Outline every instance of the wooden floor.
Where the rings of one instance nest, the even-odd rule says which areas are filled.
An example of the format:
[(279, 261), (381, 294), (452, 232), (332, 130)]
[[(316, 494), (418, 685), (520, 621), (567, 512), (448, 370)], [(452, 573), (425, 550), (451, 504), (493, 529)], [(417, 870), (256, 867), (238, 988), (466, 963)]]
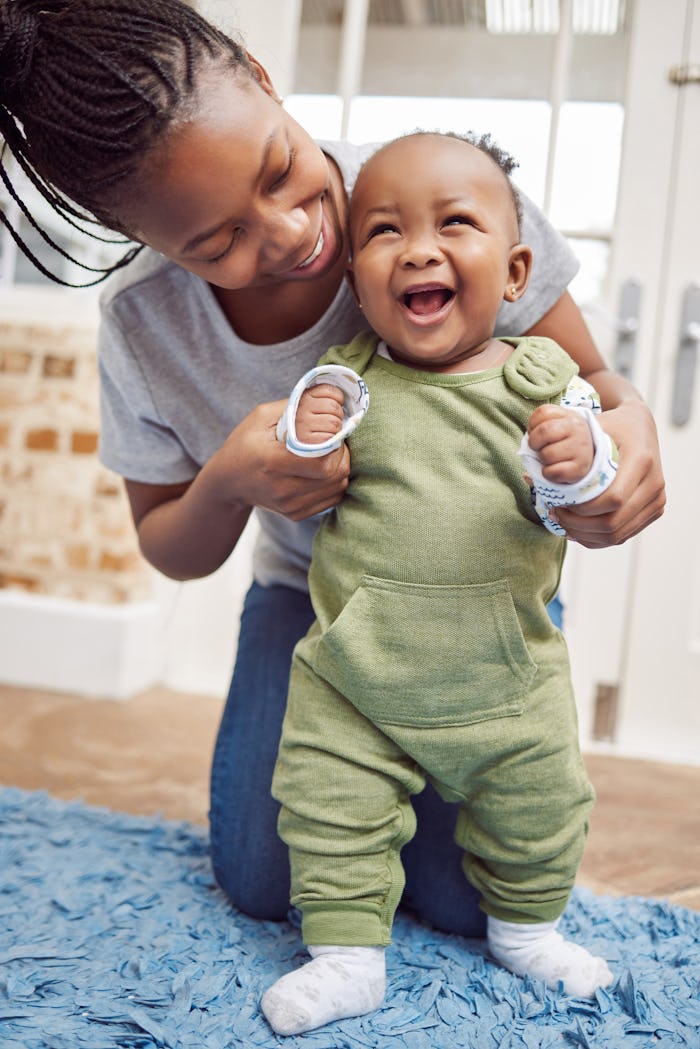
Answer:
[[(74, 799), (133, 813), (152, 814), (204, 824), (207, 818), (209, 764), (222, 703), (217, 700), (155, 688), (127, 702), (104, 701), (0, 685), (0, 784), (46, 790), (57, 798)], [(585, 761), (598, 796), (579, 882), (601, 893), (662, 897), (700, 911), (700, 767), (677, 766), (588, 754)]]

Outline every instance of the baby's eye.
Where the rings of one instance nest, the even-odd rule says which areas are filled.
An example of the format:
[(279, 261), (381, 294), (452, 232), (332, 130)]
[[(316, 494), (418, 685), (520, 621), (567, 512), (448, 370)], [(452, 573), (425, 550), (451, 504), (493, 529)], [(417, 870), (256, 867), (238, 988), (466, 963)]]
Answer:
[(397, 233), (399, 229), (394, 225), (390, 223), (379, 223), (369, 229), (367, 236), (367, 240), (371, 239), (382, 234)]
[(473, 221), (469, 216), (462, 214), (458, 214), (447, 217), (443, 224), (444, 226), (461, 225), (474, 225)]

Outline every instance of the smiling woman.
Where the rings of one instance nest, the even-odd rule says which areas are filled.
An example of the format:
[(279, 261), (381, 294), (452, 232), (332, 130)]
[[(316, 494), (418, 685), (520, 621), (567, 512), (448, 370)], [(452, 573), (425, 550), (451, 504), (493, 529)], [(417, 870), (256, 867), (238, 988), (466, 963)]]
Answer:
[(337, 205), (338, 185), (331, 194), (331, 171), (323, 153), (281, 106), (265, 72), (252, 58), (245, 73), (232, 74), (215, 67), (202, 75), (192, 102), (197, 119), (184, 118), (170, 131), (167, 143), (149, 163), (139, 196), (121, 209), (120, 220), (131, 235), (226, 291), (265, 286), (326, 275), (344, 256), (343, 232)]
[[(276, 831), (278, 809), (269, 792), (286, 699), (291, 652), (313, 617), (306, 583), (317, 513), (339, 504), (347, 487), (350, 455), (344, 447), (324, 458), (299, 461), (274, 436), (287, 393), (330, 345), (348, 341), (366, 324), (345, 279), (347, 246), (344, 234), (348, 194), (372, 149), (343, 142), (316, 143), (283, 108), (265, 71), (246, 51), (179, 0), (0, 0), (0, 130), (18, 164), (51, 206), (81, 227), (92, 219), (141, 240), (139, 254), (110, 279), (100, 300), (101, 461), (125, 479), (142, 552), (161, 572), (180, 580), (205, 576), (226, 562), (254, 510), (260, 527), (254, 553), (254, 582), (243, 611), (236, 668), (216, 747), (212, 771), (211, 836), (213, 861), (219, 882), (243, 911), (267, 918), (284, 918), (289, 902), (288, 863)], [(533, 204), (524, 199), (522, 240), (531, 245), (536, 259), (527, 295), (500, 308), (499, 332), (515, 336), (531, 330), (559, 338), (585, 374), (598, 373), (604, 381), (605, 424), (630, 447), (613, 489), (566, 523), (571, 536), (600, 545), (621, 541), (658, 516), (662, 488), (649, 413), (629, 386), (608, 373), (566, 289), (578, 266), (568, 247)], [(460, 850), (442, 834), (438, 799), (427, 793), (406, 881), (413, 904), (426, 919), (471, 934), (484, 930), (482, 916), (462, 875)], [(425, 871), (439, 857), (439, 885)]]

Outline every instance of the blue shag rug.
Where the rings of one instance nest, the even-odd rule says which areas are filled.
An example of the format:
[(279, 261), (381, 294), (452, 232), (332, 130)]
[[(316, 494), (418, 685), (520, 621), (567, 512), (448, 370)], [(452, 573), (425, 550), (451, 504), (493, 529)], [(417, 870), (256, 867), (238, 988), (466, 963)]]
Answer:
[(258, 1010), (262, 990), (304, 957), (297, 929), (290, 925), (254, 921), (233, 910), (212, 880), (206, 830), (186, 824), (125, 815), (12, 788), (0, 788), (0, 1049), (222, 1049), (284, 1046), (288, 1049), (566, 1049), (571, 1046), (586, 1049), (700, 1049), (700, 913), (642, 898), (608, 898), (577, 890), (562, 921), (563, 931), (608, 959), (617, 977), (614, 986), (591, 1002), (573, 999), (510, 975), (489, 960), (483, 942), (437, 933), (402, 914), (397, 920), (394, 945), (389, 950), (387, 1004), (373, 1016), (341, 1022), (304, 1036), (282, 1039), (272, 1033)]

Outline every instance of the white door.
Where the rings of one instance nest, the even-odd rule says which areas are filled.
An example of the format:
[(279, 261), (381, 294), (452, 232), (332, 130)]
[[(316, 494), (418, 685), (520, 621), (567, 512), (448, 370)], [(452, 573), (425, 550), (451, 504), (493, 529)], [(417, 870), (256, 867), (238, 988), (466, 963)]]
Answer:
[(612, 748), (622, 753), (700, 763), (700, 503), (697, 460), (700, 454), (700, 364), (693, 375), (700, 321), (700, 0), (666, 0), (661, 19), (658, 6), (646, 0), (637, 0), (632, 23), (627, 78), (623, 157), (610, 282), (610, 308), (615, 310), (624, 282), (631, 278), (640, 282), (641, 300), (633, 379), (653, 408), (659, 431), (667, 483), (668, 505), (664, 518), (618, 551), (575, 551), (570, 577), (571, 605), (570, 640), (585, 744), (591, 740), (597, 704), (617, 700)]

